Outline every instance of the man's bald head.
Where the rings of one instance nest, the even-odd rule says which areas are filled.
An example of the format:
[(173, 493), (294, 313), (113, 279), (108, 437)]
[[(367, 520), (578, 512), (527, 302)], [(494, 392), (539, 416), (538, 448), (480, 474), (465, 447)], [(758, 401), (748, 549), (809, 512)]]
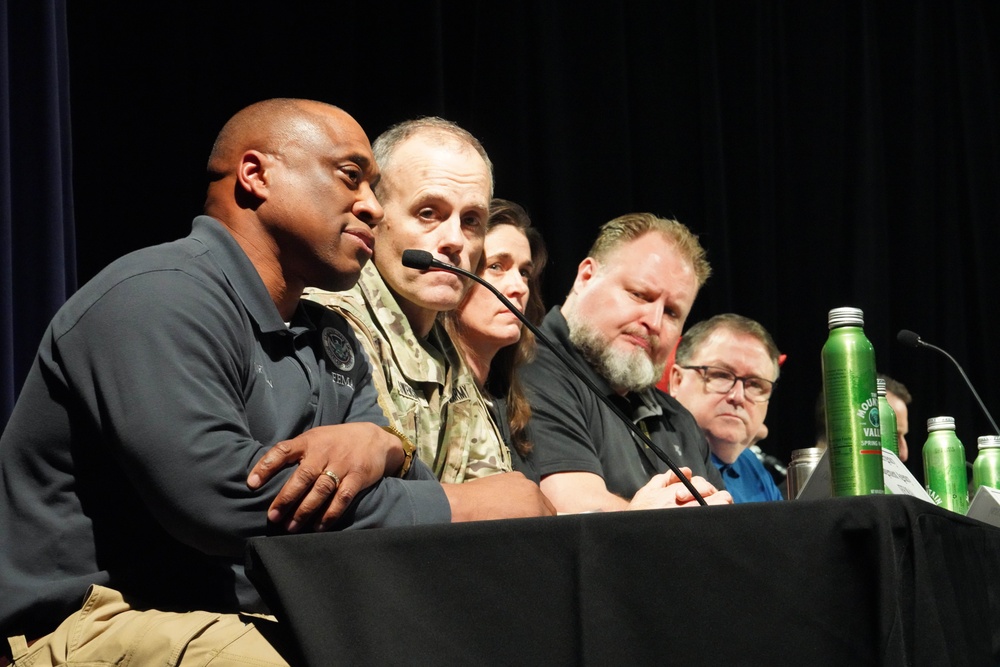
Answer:
[(300, 99), (271, 99), (253, 104), (235, 114), (218, 134), (208, 162), (209, 181), (204, 211), (229, 230), (259, 271), (280, 312), (290, 315), (306, 285), (332, 290), (348, 289), (356, 282), (365, 263), (371, 258), (374, 243), (373, 230), (384, 214), (372, 190), (380, 175), (367, 136), (355, 119), (335, 105)]
[(336, 106), (316, 101), (290, 98), (276, 98), (259, 102), (242, 109), (229, 120), (218, 135), (212, 149), (207, 166), (209, 181), (214, 182), (232, 174), (238, 164), (241, 154), (247, 150), (257, 150), (264, 153), (279, 153), (288, 143), (301, 141), (319, 129), (327, 120), (331, 112), (348, 115)]

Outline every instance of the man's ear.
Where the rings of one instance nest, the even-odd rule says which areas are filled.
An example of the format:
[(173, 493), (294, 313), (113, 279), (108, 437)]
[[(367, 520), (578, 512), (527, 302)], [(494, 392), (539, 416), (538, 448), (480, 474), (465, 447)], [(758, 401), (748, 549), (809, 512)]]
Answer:
[(670, 371), (669, 392), (670, 396), (676, 396), (676, 389), (683, 379), (683, 369), (676, 364), (672, 364)]
[(269, 192), (270, 175), (266, 167), (269, 163), (267, 155), (255, 150), (248, 150), (242, 155), (237, 174), (238, 187), (242, 190), (260, 200), (266, 200)]
[(576, 292), (579, 288), (584, 286), (593, 278), (597, 271), (598, 267), (597, 261), (591, 257), (587, 257), (579, 264), (577, 273), (574, 282), (572, 291)]

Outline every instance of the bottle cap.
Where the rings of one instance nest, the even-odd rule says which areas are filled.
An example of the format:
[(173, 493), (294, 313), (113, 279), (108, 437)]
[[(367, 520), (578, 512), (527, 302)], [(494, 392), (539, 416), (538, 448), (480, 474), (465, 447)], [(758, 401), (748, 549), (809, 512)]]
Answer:
[(927, 419), (927, 428), (928, 432), (940, 430), (948, 430), (955, 431), (955, 421), (954, 417), (944, 416)]
[(884, 378), (876, 378), (877, 388), (877, 395), (881, 397), (886, 396), (886, 382)]
[(822, 457), (824, 450), (817, 447), (813, 447), (809, 448), (797, 449), (791, 452), (790, 462), (793, 463), (800, 461), (817, 461)]
[(863, 326), (864, 322), (863, 312), (861, 309), (853, 307), (841, 307), (830, 310), (828, 316), (828, 328), (832, 329), (845, 326)]
[(994, 435), (988, 435), (984, 436), (979, 436), (977, 441), (979, 449), (994, 448), (1000, 448), (1000, 436)]

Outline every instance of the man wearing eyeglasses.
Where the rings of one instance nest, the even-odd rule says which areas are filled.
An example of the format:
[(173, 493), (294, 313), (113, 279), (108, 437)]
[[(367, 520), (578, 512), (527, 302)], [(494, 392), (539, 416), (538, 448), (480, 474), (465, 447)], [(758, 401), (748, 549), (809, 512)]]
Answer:
[(709, 443), (712, 461), (722, 474), (728, 490), (736, 503), (775, 500), (781, 500), (782, 496), (771, 476), (749, 448), (762, 428), (779, 370), (779, 351), (769, 333), (756, 321), (731, 313), (716, 316), (693, 325), (681, 338), (670, 374), (670, 394), (693, 414)]
[[(709, 447), (695, 419), (678, 402), (656, 388), (697, 293), (711, 271), (699, 241), (683, 224), (647, 213), (632, 213), (605, 223), (587, 256), (580, 264), (571, 290), (562, 306), (551, 309), (540, 327), (648, 437), (650, 441), (688, 474), (700, 494), (711, 504), (732, 503), (717, 469), (711, 464)], [(540, 345), (533, 362), (521, 368), (520, 377), (528, 392), (533, 414), (529, 424), (535, 465), (541, 476), (541, 489), (560, 512), (605, 511), (696, 505), (694, 497), (649, 446), (639, 438), (575, 376), (551, 350)]]

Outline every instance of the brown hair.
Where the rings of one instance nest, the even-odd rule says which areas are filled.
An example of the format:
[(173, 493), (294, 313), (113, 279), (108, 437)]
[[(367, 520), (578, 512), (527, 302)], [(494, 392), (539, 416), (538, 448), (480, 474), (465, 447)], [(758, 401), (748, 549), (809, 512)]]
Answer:
[(780, 352), (770, 334), (760, 323), (744, 316), (732, 313), (723, 313), (697, 323), (688, 329), (681, 338), (675, 353), (675, 363), (682, 365), (689, 363), (697, 350), (712, 333), (720, 329), (726, 329), (741, 334), (749, 335), (761, 343), (774, 364), (777, 377)]
[(883, 373), (878, 373), (877, 377), (885, 380), (886, 387), (886, 391), (894, 394), (900, 398), (906, 406), (912, 404), (912, 396), (906, 386), (901, 382)]
[[(523, 328), (518, 342), (500, 349), (492, 360), (485, 384), (485, 390), (492, 395), (506, 397), (512, 444), (522, 456), (531, 451), (532, 445), (528, 438), (527, 427), (531, 414), (531, 409), (515, 370), (533, 358), (536, 344), (535, 338), (528, 328)], [(538, 324), (544, 316), (544, 306), (541, 294), (540, 278), (548, 257), (547, 250), (540, 233), (532, 224), (527, 212), (519, 204), (495, 197), (491, 202), (486, 233), (501, 225), (510, 225), (521, 231), (528, 240), (532, 259), (532, 270), (528, 279), (529, 297), (525, 307), (525, 316), (534, 324)], [(461, 348), (461, 324), (458, 320), (456, 310), (443, 314), (443, 321), (450, 336)]]

